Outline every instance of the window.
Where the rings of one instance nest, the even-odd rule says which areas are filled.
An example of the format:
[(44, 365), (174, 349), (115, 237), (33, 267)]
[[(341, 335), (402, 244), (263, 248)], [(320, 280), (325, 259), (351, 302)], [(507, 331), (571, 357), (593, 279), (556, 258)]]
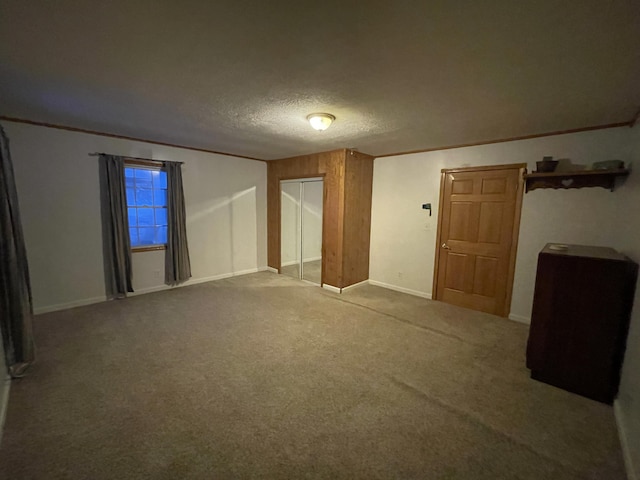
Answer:
[(131, 248), (143, 248), (157, 246), (165, 246), (167, 242), (167, 181), (166, 172), (153, 167), (126, 165), (125, 170), (125, 178)]

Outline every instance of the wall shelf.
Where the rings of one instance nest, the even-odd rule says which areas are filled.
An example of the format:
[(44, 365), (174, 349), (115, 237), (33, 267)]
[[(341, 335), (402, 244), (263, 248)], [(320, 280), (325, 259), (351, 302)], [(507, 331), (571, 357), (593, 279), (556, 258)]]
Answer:
[(526, 188), (526, 192), (541, 188), (565, 189), (591, 187), (602, 187), (611, 191), (614, 190), (616, 178), (629, 176), (630, 171), (627, 169), (616, 169), (614, 170), (591, 170), (567, 172), (532, 173), (524, 175)]

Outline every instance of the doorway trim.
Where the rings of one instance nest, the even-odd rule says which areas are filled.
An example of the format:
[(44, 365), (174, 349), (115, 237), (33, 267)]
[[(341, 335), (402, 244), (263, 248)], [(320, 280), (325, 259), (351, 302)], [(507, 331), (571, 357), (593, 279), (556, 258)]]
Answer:
[(441, 228), (443, 213), (444, 196), (446, 176), (451, 173), (515, 169), (519, 170), (514, 217), (514, 221), (512, 229), (512, 241), (510, 251), (506, 293), (504, 303), (499, 316), (508, 317), (510, 312), (517, 250), (521, 216), (521, 212), (524, 190), (524, 176), (527, 172), (527, 163), (518, 163), (516, 164), (494, 165), (445, 169), (441, 169), (440, 191), (439, 195), (438, 218), (435, 251), (434, 274), (433, 280), (432, 295), (432, 300), (439, 300), (437, 295), (438, 287), (440, 247), (442, 243), (442, 233)]

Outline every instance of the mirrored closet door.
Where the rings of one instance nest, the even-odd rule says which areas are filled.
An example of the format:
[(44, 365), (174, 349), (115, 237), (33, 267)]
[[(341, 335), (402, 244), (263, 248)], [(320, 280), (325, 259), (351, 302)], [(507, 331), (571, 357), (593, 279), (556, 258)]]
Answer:
[(311, 178), (281, 181), (281, 273), (321, 285), (322, 276), (322, 225), (323, 203), (323, 183), (322, 178)]

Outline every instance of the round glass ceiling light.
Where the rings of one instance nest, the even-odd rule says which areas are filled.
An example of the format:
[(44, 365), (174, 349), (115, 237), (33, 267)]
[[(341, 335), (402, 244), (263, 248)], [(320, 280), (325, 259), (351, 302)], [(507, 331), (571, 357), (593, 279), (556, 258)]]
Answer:
[(335, 116), (327, 113), (314, 113), (307, 116), (307, 120), (308, 120), (310, 124), (315, 130), (322, 131), (326, 130), (336, 118)]

